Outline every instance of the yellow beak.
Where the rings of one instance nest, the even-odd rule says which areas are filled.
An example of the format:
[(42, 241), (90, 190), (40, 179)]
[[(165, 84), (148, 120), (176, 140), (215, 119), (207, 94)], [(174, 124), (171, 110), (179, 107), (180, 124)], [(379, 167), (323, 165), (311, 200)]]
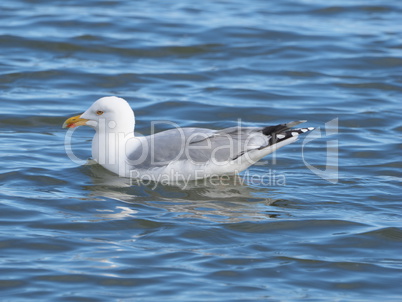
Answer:
[(81, 118), (81, 115), (77, 115), (77, 116), (72, 117), (68, 119), (63, 123), (62, 128), (73, 128), (79, 126), (86, 125), (86, 123), (88, 120), (89, 119), (85, 119)]

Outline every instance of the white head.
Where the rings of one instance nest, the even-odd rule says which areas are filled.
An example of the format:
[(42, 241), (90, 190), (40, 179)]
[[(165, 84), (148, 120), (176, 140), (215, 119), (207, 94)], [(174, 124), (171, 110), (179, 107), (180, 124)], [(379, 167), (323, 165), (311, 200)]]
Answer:
[(94, 102), (83, 114), (69, 118), (63, 123), (63, 128), (73, 128), (78, 126), (85, 125), (95, 129), (97, 132), (101, 129), (105, 129), (106, 132), (117, 132), (130, 133), (134, 131), (135, 120), (134, 113), (129, 104), (124, 99), (113, 96), (101, 98)]

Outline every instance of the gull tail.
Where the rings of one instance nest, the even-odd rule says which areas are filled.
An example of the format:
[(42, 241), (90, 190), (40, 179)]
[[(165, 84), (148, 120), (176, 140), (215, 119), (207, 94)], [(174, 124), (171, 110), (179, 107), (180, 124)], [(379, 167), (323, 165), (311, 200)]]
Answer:
[[(291, 128), (299, 124), (306, 122), (306, 120), (301, 120), (299, 121), (293, 121), (285, 124), (281, 124), (273, 126), (268, 126), (262, 129), (262, 133), (267, 136), (270, 137), (268, 146), (274, 145), (287, 140), (291, 139), (292, 142), (301, 134), (314, 130), (314, 127), (298, 128)], [(262, 149), (268, 147), (264, 146), (260, 148)]]

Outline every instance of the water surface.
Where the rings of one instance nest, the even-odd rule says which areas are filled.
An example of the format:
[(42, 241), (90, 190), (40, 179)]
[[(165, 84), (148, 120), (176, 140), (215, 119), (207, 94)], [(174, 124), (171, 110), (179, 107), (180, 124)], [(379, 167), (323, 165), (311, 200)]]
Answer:
[[(183, 0), (167, 3), (163, 1), (31, 1), (15, 0), (0, 2), (0, 57), (0, 154), (2, 161), (0, 172), (0, 286), (3, 301), (219, 301), (400, 301), (402, 294), (401, 154), (402, 30), (402, 4), (397, 1), (296, 1), (213, 1), (195, 2)], [(80, 165), (70, 160), (65, 151), (65, 130), (60, 127), (66, 118), (84, 111), (96, 98), (115, 94), (128, 100), (136, 113), (138, 134), (149, 134), (152, 120), (171, 121), (179, 125), (218, 128), (233, 126), (240, 120), (245, 126), (260, 126), (302, 119), (318, 129), (308, 142), (303, 138), (252, 167), (238, 178), (231, 178), (222, 183), (194, 183), (182, 188), (176, 186), (134, 183), (117, 177), (96, 165)], [(85, 162), (90, 156), (91, 129), (79, 128), (73, 135), (73, 152)], [(325, 170), (328, 164), (336, 164), (340, 170)], [(169, 128), (168, 124), (158, 124), (157, 131)]]

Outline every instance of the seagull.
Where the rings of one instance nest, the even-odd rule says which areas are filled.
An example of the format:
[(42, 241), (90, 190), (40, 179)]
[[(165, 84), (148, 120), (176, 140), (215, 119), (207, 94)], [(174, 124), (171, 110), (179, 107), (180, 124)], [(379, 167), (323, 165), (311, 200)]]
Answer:
[(291, 128), (305, 121), (297, 121), (265, 127), (232, 127), (219, 130), (189, 127), (181, 128), (175, 128), (147, 136), (138, 136), (134, 135), (135, 118), (134, 113), (127, 101), (114, 95), (98, 99), (82, 114), (67, 119), (61, 127), (72, 129), (76, 127), (85, 125), (93, 128), (95, 132), (92, 142), (92, 159), (108, 170), (122, 177), (134, 178), (158, 182), (163, 181), (187, 181), (225, 175), (234, 175), (239, 173), (274, 151), (297, 140), (299, 135), (313, 130), (313, 127), (303, 128)]

